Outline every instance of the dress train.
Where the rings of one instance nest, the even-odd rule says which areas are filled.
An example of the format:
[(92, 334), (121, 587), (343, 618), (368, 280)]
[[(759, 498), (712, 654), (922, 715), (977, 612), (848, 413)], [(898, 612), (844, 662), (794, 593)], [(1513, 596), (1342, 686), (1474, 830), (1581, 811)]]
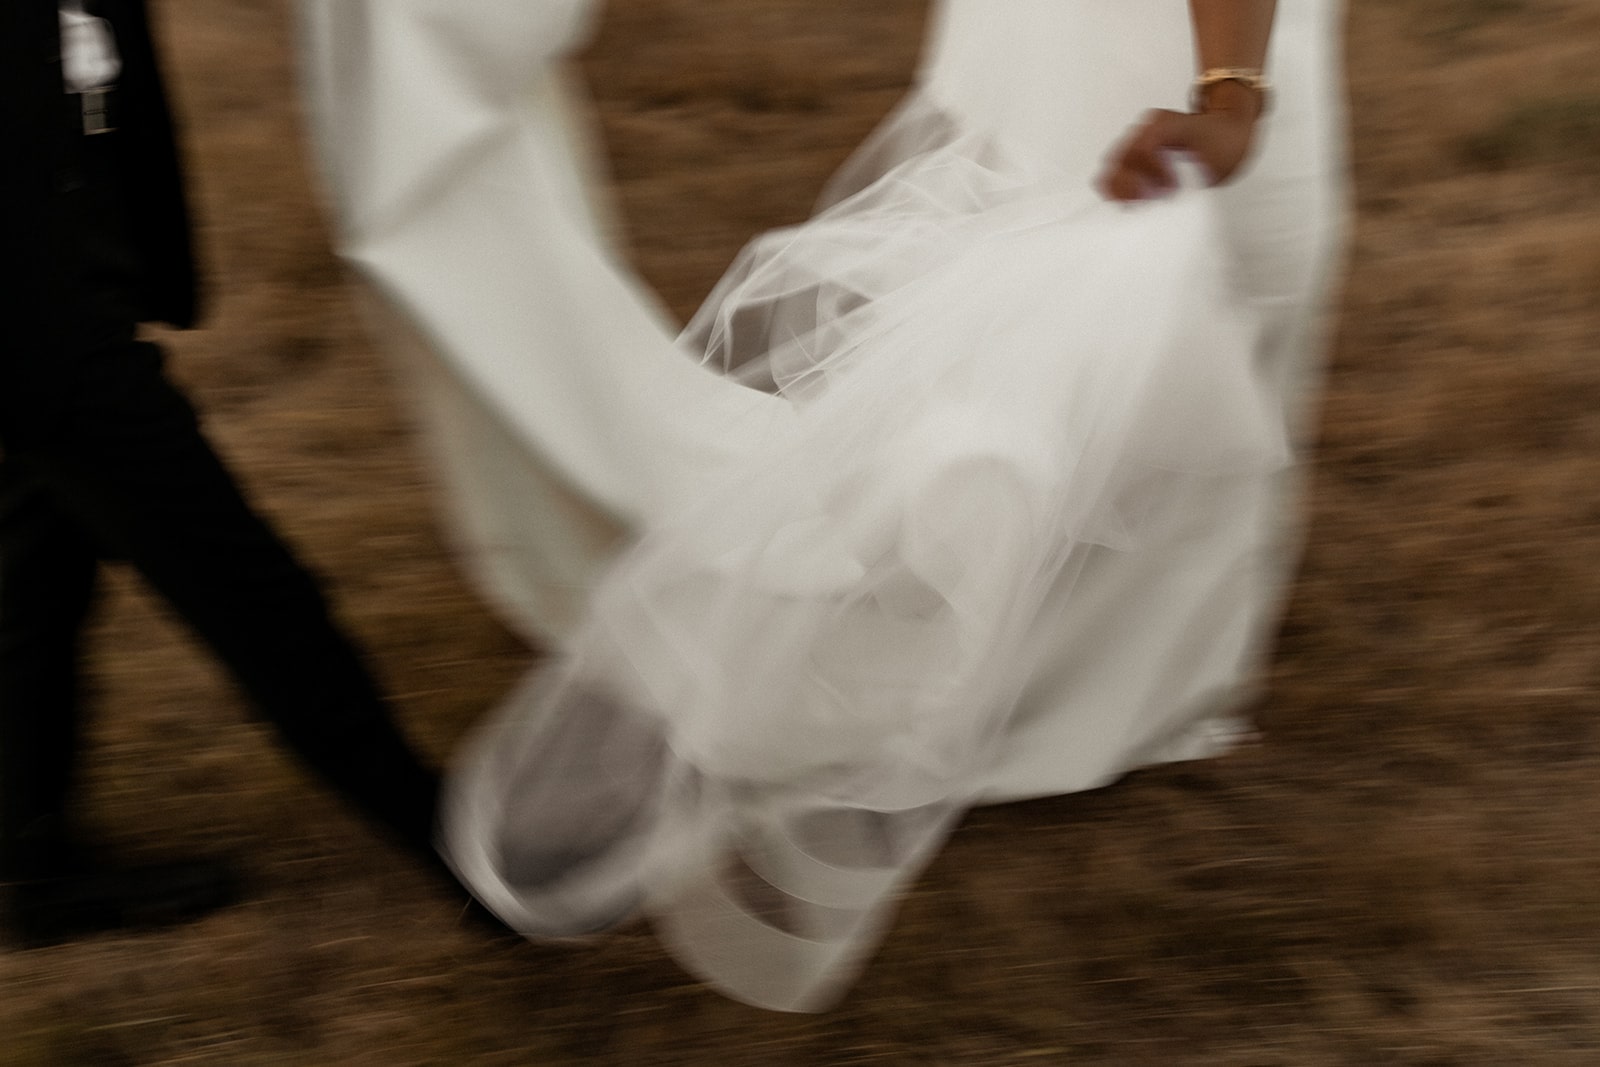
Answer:
[[(1207, 752), (1240, 693), (1282, 586), (1280, 506), (1314, 324), (1339, 226), (1331, 3), (1285, 0), (1274, 43), (1281, 95), (1260, 159), (1239, 185), (1127, 209), (1096, 200), (1087, 181), (1118, 125), (1183, 90), (1189, 41), (1181, 13), (1149, 3), (1116, 7), (1019, 0), (998, 20), (977, 0), (942, 4), (920, 87), (842, 173), (817, 218), (758, 239), (739, 259), (673, 348), (655, 306), (610, 254), (584, 184), (564, 88), (548, 73), (523, 86), (495, 80), (515, 42), (557, 58), (581, 26), (582, 4), (556, 4), (567, 20), (512, 27), (523, 7), (503, 3), (470, 34), (425, 0), (347, 6), (307, 0), (311, 82), (352, 261), (388, 296), (411, 346), (469, 560), (495, 600), (536, 635), (561, 631), (563, 653), (529, 679), (468, 745), (453, 778), (445, 840), (462, 878), (502, 917), (535, 937), (580, 934), (642, 907), (681, 962), (729, 994), (766, 1007), (813, 1010), (835, 998), (880, 936), (896, 896), (971, 803), (1089, 787), (1142, 763)], [(458, 106), (426, 128), (396, 125), (410, 149), (393, 169), (377, 164), (381, 139), (351, 145), (341, 95), (398, 124), (381, 89), (415, 93), (417, 81)], [(352, 88), (331, 56), (367, 55)], [(506, 256), (495, 272), (467, 266), (488, 247)], [(637, 532), (621, 556), (612, 555), (619, 527)], [(410, 81), (380, 68), (398, 53)]]

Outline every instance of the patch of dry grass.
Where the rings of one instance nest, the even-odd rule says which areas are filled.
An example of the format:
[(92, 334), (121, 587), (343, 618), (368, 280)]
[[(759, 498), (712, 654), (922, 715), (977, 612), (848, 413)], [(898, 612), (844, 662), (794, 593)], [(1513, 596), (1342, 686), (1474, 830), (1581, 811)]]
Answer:
[(1482, 167), (1499, 168), (1554, 161), (1570, 161), (1594, 168), (1600, 165), (1600, 97), (1569, 97), (1520, 103), (1487, 128), (1465, 138), (1461, 146), (1466, 162)]

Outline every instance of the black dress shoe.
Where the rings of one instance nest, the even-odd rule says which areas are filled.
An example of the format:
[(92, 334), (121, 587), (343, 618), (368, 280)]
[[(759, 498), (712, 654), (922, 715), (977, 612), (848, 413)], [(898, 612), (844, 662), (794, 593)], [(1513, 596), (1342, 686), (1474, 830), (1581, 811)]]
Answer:
[(108, 931), (164, 927), (190, 921), (239, 900), (239, 878), (231, 866), (219, 860), (183, 860), (152, 864), (111, 867), (83, 864), (43, 877), (14, 882), (10, 887), (7, 914), (9, 932), (24, 947), (42, 947)]

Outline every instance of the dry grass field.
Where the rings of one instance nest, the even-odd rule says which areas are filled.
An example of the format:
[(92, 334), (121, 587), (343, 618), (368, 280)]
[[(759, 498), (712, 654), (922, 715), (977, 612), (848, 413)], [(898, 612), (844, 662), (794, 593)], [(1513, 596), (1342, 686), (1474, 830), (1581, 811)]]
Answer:
[[(683, 977), (640, 924), (580, 949), (494, 941), (457, 923), (456, 903), (348, 816), (287, 761), (212, 665), (126, 575), (109, 581), (94, 653), (100, 714), (85, 795), (92, 821), (125, 852), (228, 851), (250, 872), (248, 900), (191, 927), (0, 955), (0, 1067), (175, 1064), (1029, 1065), (1572, 1067), (1600, 1063), (1600, 167), (1600, 5), (1593, 0), (1353, 0), (1349, 30), (1357, 221), (1311, 482), (1311, 539), (1258, 717), (1263, 739), (1222, 760), (1144, 772), (1098, 793), (976, 811), (910, 895), (880, 955), (840, 1008), (822, 1016), (773, 1016), (723, 1000)], [(175, 366), (258, 499), (324, 574), (422, 743), (440, 758), (533, 657), (492, 620), (454, 573), (430, 514), (430, 487), (379, 356), (363, 334), (317, 209), (297, 128), (288, 0), (163, 0), (158, 9), (190, 138), (215, 297), (209, 329), (173, 340)], [(678, 312), (686, 315), (749, 234), (803, 216), (822, 179), (903, 90), (918, 48), (925, 0), (615, 0), (585, 68), (593, 80), (638, 265)]]

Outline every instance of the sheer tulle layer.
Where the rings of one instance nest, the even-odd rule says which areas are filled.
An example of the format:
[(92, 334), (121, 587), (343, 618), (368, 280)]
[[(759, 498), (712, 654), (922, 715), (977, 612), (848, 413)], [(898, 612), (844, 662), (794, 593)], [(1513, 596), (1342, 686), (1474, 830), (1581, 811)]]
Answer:
[[(558, 62), (592, 20), (594, 0), (302, 0), (308, 98), (345, 256), (381, 297), (410, 357), (458, 548), (487, 599), (533, 639), (572, 650), (519, 691), (462, 755), (447, 811), (449, 853), (471, 886), (514, 925), (540, 937), (595, 928), (643, 906), (678, 959), (730, 995), (775, 1008), (821, 1007), (875, 942), (898, 884), (916, 872), (967, 801), (1051, 795), (1103, 784), (1136, 765), (1217, 751), (1206, 723), (1237, 706), (1284, 584), (1276, 412), (1303, 408), (1342, 211), (1336, 0), (1280, 0), (1271, 57), (1276, 98), (1247, 177), (1227, 189), (1130, 213), (1094, 204), (1086, 189), (1108, 145), (1144, 107), (1183, 105), (1193, 49), (1183, 7), (1166, 1), (939, 0), (913, 101), (859, 152), (826, 199), (861, 198), (751, 250), (685, 339), (730, 376), (708, 373), (672, 348), (674, 327), (608, 242), (580, 99)], [(588, 592), (627, 530), (650, 530), (591, 603)]]
[[(742, 255), (683, 337), (687, 346), (750, 387), (778, 392), (792, 412), (758, 448), (706, 476), (703, 493), (647, 532), (606, 577), (568, 654), (510, 703), (464, 761), (451, 810), (451, 851), (464, 876), (505, 919), (538, 937), (582, 933), (643, 905), (687, 964), (738, 997), (775, 1008), (819, 1007), (872, 943), (894, 889), (918, 869), (971, 798), (1020, 688), (1035, 671), (1025, 639), (1048, 590), (1059, 589), (1090, 546), (1132, 548), (1168, 521), (1174, 485), (1280, 468), (1288, 459), (1278, 408), (1256, 377), (1253, 311), (1229, 287), (1212, 195), (1195, 191), (1131, 210), (1104, 203), (1073, 181), (1023, 172), (978, 138), (928, 137), (928, 148), (805, 225), (762, 237)], [(953, 128), (937, 114), (905, 114), (927, 130)]]

